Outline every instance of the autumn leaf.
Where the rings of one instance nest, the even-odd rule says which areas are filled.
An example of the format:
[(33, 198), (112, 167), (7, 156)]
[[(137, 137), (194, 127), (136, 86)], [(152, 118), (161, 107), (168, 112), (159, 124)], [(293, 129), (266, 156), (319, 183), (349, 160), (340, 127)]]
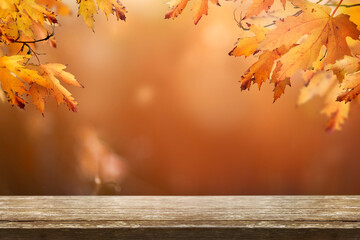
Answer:
[[(268, 11), (274, 3), (274, 0), (252, 0), (252, 4), (247, 8), (247, 12), (246, 13), (245, 18), (249, 18), (253, 16), (259, 15), (262, 11), (268, 12)], [(287, 0), (281, 0), (284, 10), (285, 9), (286, 1)]]
[(48, 9), (51, 9), (56, 8), (56, 13), (59, 15), (63, 16), (67, 16), (71, 14), (71, 12), (70, 8), (63, 3), (62, 2), (61, 0), (36, 0), (37, 3), (48, 7)]
[(323, 61), (329, 64), (333, 63), (337, 60), (341, 59), (346, 55), (352, 55), (346, 41), (346, 36), (355, 39), (359, 37), (360, 31), (356, 29), (356, 25), (349, 20), (349, 16), (342, 14), (335, 17), (331, 16), (331, 8), (299, 0), (293, 0), (291, 1), (303, 11), (299, 16), (291, 16), (285, 19), (276, 23), (277, 28), (268, 32), (264, 41), (258, 47), (265, 49), (273, 49), (284, 45), (288, 47), (296, 43), (302, 36), (308, 35), (305, 41), (292, 48), (285, 54), (280, 59), (283, 65), (278, 74), (277, 82), (284, 80), (286, 78), (291, 77), (300, 69), (305, 70), (311, 67), (319, 56), (322, 46), (326, 46), (326, 56), (323, 57)]
[(284, 94), (286, 86), (291, 86), (290, 79), (291, 78), (286, 78), (286, 79), (280, 82), (275, 82), (274, 84), (275, 86), (273, 91), (274, 93), (274, 102), (281, 97), (282, 94)]
[(54, 96), (58, 104), (65, 102), (72, 111), (76, 111), (77, 103), (72, 96), (61, 84), (59, 80), (61, 80), (66, 83), (78, 87), (82, 87), (82, 85), (78, 83), (73, 75), (65, 71), (66, 66), (61, 64), (53, 63), (34, 65), (30, 64), (24, 67), (23, 63), (31, 56), (19, 55), (12, 56), (4, 56), (0, 58), (0, 80), (1, 86), (7, 97), (11, 105), (16, 105), (24, 109), (26, 102), (24, 96), (31, 95), (34, 105), (39, 109), (42, 114), (44, 114), (44, 99), (49, 95)]
[(46, 9), (46, 7), (42, 5), (37, 4), (34, 0), (9, 0), (6, 5), (5, 3), (0, 4), (0, 17), (8, 22), (7, 27), (12, 26), (9, 30), (13, 30), (16, 26), (17, 31), (26, 36), (31, 36), (32, 38), (33, 34), (30, 28), (34, 21), (39, 23), (43, 25), (45, 21), (52, 23), (57, 23), (56, 17), (54, 13)]
[(24, 109), (26, 101), (22, 98), (28, 94), (27, 85), (26, 87), (25, 83), (31, 84), (29, 83), (36, 82), (41, 84), (45, 84), (45, 80), (35, 71), (25, 68), (22, 64), (30, 56), (18, 55), (12, 56), (4, 56), (0, 58), (0, 80), (1, 86), (3, 90), (8, 98), (8, 100), (12, 106), (16, 105), (20, 107)]
[(42, 114), (44, 117), (45, 99), (49, 94), (49, 90), (47, 88), (40, 85), (36, 83), (32, 83), (29, 90), (29, 94), (31, 95), (33, 102), (33, 103), (36, 107)]
[[(357, 0), (345, 0), (341, 3), (347, 7), (342, 7), (337, 10), (341, 13), (342, 13), (346, 14), (350, 16), (350, 20), (356, 24), (359, 30), (360, 30), (360, 8), (359, 1)], [(334, 6), (335, 5), (338, 3), (333, 1), (332, 0)], [(350, 6), (352, 6), (353, 7), (348, 7)]]
[[(219, 0), (193, 0), (194, 3), (193, 3), (192, 7), (194, 24), (196, 25), (200, 20), (203, 15), (208, 15), (208, 8), (209, 2), (210, 2), (216, 5), (220, 6)], [(180, 15), (187, 5), (189, 1), (190, 0), (172, 0), (168, 2), (168, 4), (171, 10), (165, 15), (165, 19), (174, 19)], [(229, 1), (231, 0), (226, 0)], [(232, 0), (235, 1), (237, 0)]]
[(337, 97), (337, 101), (343, 101), (346, 103), (351, 101), (358, 97), (358, 96), (360, 93), (360, 71), (354, 73), (345, 75), (345, 77), (343, 83), (341, 84), (341, 88), (346, 90), (343, 92)]
[(280, 56), (279, 52), (277, 50), (273, 51), (266, 51), (260, 55), (258, 61), (253, 64), (245, 73), (241, 78), (241, 90), (250, 89), (251, 83), (252, 82), (257, 83), (260, 89), (262, 83), (269, 79), (272, 69), (275, 60), (279, 58)]
[(350, 104), (347, 104), (343, 102), (340, 102), (336, 101), (336, 99), (340, 90), (340, 89), (337, 83), (332, 87), (332, 88), (327, 95), (325, 102), (325, 106), (322, 111), (322, 113), (329, 117), (329, 119), (326, 126), (326, 130), (329, 131), (341, 130), (344, 123), (348, 117), (350, 108)]
[[(96, 4), (94, 0), (76, 0), (79, 5), (79, 7), (78, 16), (82, 16), (84, 20), (84, 21), (88, 26), (89, 27), (94, 30), (94, 16), (97, 12), (97, 7), (98, 7), (99, 10), (104, 12), (107, 18), (108, 18), (110, 14), (115, 14), (118, 21), (119, 19), (126, 21), (126, 10), (124, 6), (118, 1), (120, 0), (96, 0)], [(97, 6), (96, 5), (97, 2)]]
[(312, 99), (316, 96), (323, 97), (327, 94), (336, 81), (336, 77), (329, 71), (321, 71), (316, 73), (315, 73), (308, 85), (301, 88), (297, 103), (299, 105), (301, 105), (307, 102)]
[(92, 29), (94, 29), (94, 14), (98, 13), (97, 12), (97, 10), (96, 5), (94, 0), (77, 0), (79, 7), (78, 16), (82, 16), (84, 20), (84, 21), (87, 25), (89, 27)]
[[(78, 111), (76, 107), (78, 104), (75, 100), (70, 92), (65, 88), (61, 84), (59, 80), (61, 80), (66, 83), (78, 87), (83, 87), (77, 81), (73, 75), (65, 71), (66, 66), (61, 64), (55, 63), (49, 63), (45, 64), (40, 64), (38, 67), (40, 75), (46, 80), (46, 84), (38, 84), (41, 86), (49, 89), (49, 95), (52, 95), (56, 100), (58, 104), (66, 103), (69, 109), (75, 112)], [(41, 98), (44, 99), (47, 95), (42, 91), (38, 91), (37, 101), (34, 102), (38, 109), (42, 109), (42, 104)]]
[(126, 15), (125, 17), (126, 10), (124, 6), (117, 0), (97, 0), (97, 2), (99, 10), (104, 12), (107, 18), (109, 18), (109, 15), (113, 13), (115, 13), (116, 16), (118, 20), (126, 20)]
[(325, 105), (321, 112), (327, 116), (328, 119), (325, 130), (330, 131), (341, 130), (343, 125), (345, 121), (348, 117), (350, 104), (341, 103), (336, 101), (336, 99), (341, 89), (337, 80), (337, 77), (330, 71), (320, 71), (315, 73), (309, 84), (301, 89), (297, 104), (301, 105), (307, 102), (316, 96), (322, 97), (325, 101)]
[(360, 58), (354, 57), (345, 56), (344, 58), (338, 61), (334, 64), (329, 65), (325, 68), (328, 70), (331, 70), (337, 77), (338, 81), (341, 83), (345, 77), (346, 74), (351, 73), (358, 72), (356, 71), (360, 70)]
[(265, 37), (267, 30), (266, 28), (254, 25), (253, 24), (250, 28), (250, 32), (251, 30), (255, 35), (256, 36), (246, 38), (242, 38), (238, 39), (238, 43), (234, 49), (228, 54), (231, 56), (243, 56), (247, 57), (253, 54), (257, 51), (259, 43), (263, 41)]

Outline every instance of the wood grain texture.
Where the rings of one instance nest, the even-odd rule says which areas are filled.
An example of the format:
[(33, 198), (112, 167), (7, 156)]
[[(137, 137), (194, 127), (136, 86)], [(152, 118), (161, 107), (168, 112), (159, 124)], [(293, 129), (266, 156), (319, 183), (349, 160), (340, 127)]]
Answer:
[(47, 197), (0, 197), (0, 239), (91, 239), (240, 239), (360, 239), (360, 196), (192, 196), (186, 197), (176, 196), (172, 197), (148, 196), (66, 196)]

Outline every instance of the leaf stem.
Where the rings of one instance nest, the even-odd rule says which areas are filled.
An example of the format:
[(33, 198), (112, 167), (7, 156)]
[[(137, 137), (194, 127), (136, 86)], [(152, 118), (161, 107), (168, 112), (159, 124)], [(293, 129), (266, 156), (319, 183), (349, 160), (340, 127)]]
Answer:
[(346, 8), (359, 7), (360, 7), (360, 3), (356, 4), (348, 5), (343, 4), (345, 5), (341, 4), (339, 5), (337, 4), (324, 4), (327, 6), (337, 6)]
[(344, 0), (340, 0), (333, 12), (332, 11), (331, 17), (333, 17), (336, 12), (343, 1)]

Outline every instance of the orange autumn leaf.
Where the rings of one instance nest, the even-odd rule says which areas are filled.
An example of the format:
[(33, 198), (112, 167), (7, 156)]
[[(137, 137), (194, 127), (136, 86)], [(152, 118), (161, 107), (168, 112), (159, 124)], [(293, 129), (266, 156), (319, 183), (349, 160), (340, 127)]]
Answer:
[[(360, 30), (360, 8), (359, 1), (357, 0), (345, 0), (341, 3), (344, 5), (349, 6), (354, 6), (352, 7), (343, 7), (338, 9), (339, 12), (342, 13), (346, 14), (350, 16), (350, 20), (356, 24), (359, 30)], [(334, 4), (338, 3), (336, 1), (332, 1), (333, 5)]]
[(0, 80), (1, 86), (7, 97), (9, 102), (12, 106), (16, 105), (21, 108), (24, 108), (26, 102), (23, 97), (28, 94), (27, 84), (34, 82), (42, 84), (46, 81), (35, 71), (25, 68), (21, 63), (30, 57), (29, 56), (19, 55), (9, 56), (4, 56), (0, 58)]
[[(241, 84), (241, 90), (250, 89), (251, 83), (257, 83), (260, 90), (262, 83), (263, 83), (267, 80), (271, 78), (272, 78), (272, 71), (275, 61), (281, 57), (283, 53), (287, 51), (288, 50), (284, 47), (279, 48), (281, 49), (276, 49), (272, 51), (266, 51), (261, 54), (256, 62), (252, 65), (250, 67), (243, 75), (240, 80)], [(271, 82), (275, 84), (276, 86), (276, 83), (272, 80)], [(278, 63), (275, 68), (276, 70), (278, 67)], [(276, 100), (281, 94), (275, 99)], [(278, 93), (278, 90), (275, 92)]]
[(7, 97), (11, 105), (16, 105), (21, 108), (25, 108), (26, 100), (24, 99), (28, 94), (32, 97), (34, 105), (39, 109), (42, 114), (44, 114), (44, 98), (51, 94), (57, 100), (58, 104), (65, 102), (72, 111), (76, 111), (76, 107), (77, 103), (68, 91), (60, 84), (59, 79), (60, 79), (66, 83), (74, 86), (81, 87), (81, 85), (77, 82), (72, 74), (64, 71), (66, 66), (59, 64), (45, 64), (37, 66), (35, 65), (22, 65), (30, 56), (20, 55), (15, 55), (13, 56), (4, 56), (0, 58), (0, 80), (1, 86)]
[[(274, 3), (274, 0), (252, 0), (252, 4), (247, 8), (247, 12), (246, 13), (245, 18), (249, 18), (253, 16), (259, 15), (262, 11), (268, 12), (268, 11)], [(281, 0), (284, 10), (285, 9), (286, 1), (287, 0)]]
[[(192, 6), (194, 24), (196, 25), (200, 20), (203, 15), (208, 15), (208, 8), (209, 2), (210, 2), (216, 5), (220, 6), (219, 0), (191, 0), (194, 2)], [(174, 19), (180, 15), (187, 5), (189, 1), (190, 0), (172, 0), (168, 2), (169, 8), (170, 6), (170, 11), (165, 15), (165, 19)], [(229, 1), (231, 0), (226, 0)], [(232, 0), (235, 1), (237, 0)]]
[[(65, 88), (61, 84), (59, 80), (61, 80), (66, 83), (78, 87), (83, 87), (77, 81), (73, 75), (65, 71), (66, 66), (61, 64), (55, 63), (48, 63), (46, 64), (40, 64), (38, 67), (40, 75), (46, 80), (46, 84), (38, 84), (49, 89), (49, 95), (52, 95), (56, 100), (58, 104), (65, 103), (69, 109), (75, 112), (77, 111), (76, 106), (79, 104), (75, 100), (70, 92)], [(39, 90), (38, 94), (41, 95), (37, 97), (38, 99), (43, 98), (47, 96), (44, 91), (40, 92)], [(40, 109), (42, 102), (36, 102), (35, 105)]]
[[(284, 93), (286, 86), (290, 86), (290, 78), (301, 69), (306, 85), (301, 91), (298, 104), (302, 104), (317, 96), (326, 98), (324, 112), (330, 119), (327, 126), (327, 130), (340, 130), (348, 115), (349, 107), (338, 101), (350, 101), (356, 98), (360, 91), (360, 81), (357, 74), (360, 69), (359, 50), (359, 38), (360, 32), (357, 25), (352, 21), (357, 21), (357, 15), (336, 14), (337, 4), (333, 9), (320, 3), (314, 3), (304, 0), (286, 0), (297, 8), (295, 14), (286, 9), (290, 14), (286, 17), (278, 17), (268, 14), (269, 19), (276, 18), (274, 24), (268, 23), (264, 24), (269, 30), (264, 33), (265, 37), (259, 33), (252, 37), (238, 39), (238, 46), (231, 51), (229, 55), (238, 56), (246, 56), (259, 53), (259, 59), (241, 76), (241, 89), (249, 89), (252, 83), (257, 83), (259, 86), (269, 78), (274, 85), (274, 102)], [(256, 22), (257, 15), (264, 11), (267, 12), (274, 3), (274, 0), (253, 0), (244, 19), (251, 18), (250, 22)], [(246, 29), (242, 23), (241, 29), (254, 31), (251, 27)], [(274, 54), (282, 48), (281, 54)], [(281, 1), (285, 9), (286, 1)], [(338, 12), (346, 12), (342, 10)]]
[(274, 61), (280, 57), (280, 54), (276, 51), (266, 51), (260, 55), (258, 61), (253, 64), (245, 73), (241, 78), (241, 90), (250, 89), (251, 83), (253, 82), (258, 84), (259, 88), (261, 87), (262, 83), (269, 79), (273, 65)]
[(243, 56), (247, 57), (255, 53), (257, 50), (259, 43), (263, 41), (265, 37), (267, 30), (266, 28), (254, 25), (253, 24), (250, 28), (250, 32), (251, 30), (255, 35), (256, 36), (245, 38), (241, 38), (238, 40), (238, 44), (236, 46), (229, 54), (231, 56)]
[(47, 88), (40, 85), (36, 83), (32, 83), (29, 90), (29, 94), (31, 95), (33, 102), (33, 103), (40, 112), (44, 115), (45, 103), (45, 98), (49, 95), (49, 91)]
[[(346, 55), (351, 55), (350, 49), (346, 41), (347, 36), (357, 40), (360, 33), (355, 24), (350, 21), (348, 15), (341, 14), (335, 17), (331, 16), (331, 8), (315, 4), (300, 0), (291, 0), (293, 4), (299, 7), (303, 12), (298, 16), (291, 16), (281, 21), (277, 21), (277, 28), (269, 32), (264, 41), (258, 46), (267, 49), (277, 48), (283, 45), (288, 46), (292, 44), (296, 44), (301, 37), (307, 35), (305, 41), (290, 49), (287, 53), (282, 56), (280, 60), (283, 64), (282, 68), (279, 70), (277, 82), (281, 81), (288, 77), (292, 77), (299, 69), (305, 70), (311, 67), (319, 56), (322, 46), (326, 46), (326, 54), (323, 61), (330, 64), (342, 58)], [(278, 35), (277, 39), (274, 35)]]
[(274, 102), (282, 96), (282, 94), (284, 94), (286, 86), (291, 86), (290, 79), (291, 78), (286, 78), (286, 79), (280, 82), (275, 82), (274, 84), (275, 86), (273, 91), (274, 93)]
[(67, 16), (71, 14), (71, 12), (70, 8), (66, 5), (60, 0), (36, 0), (37, 3), (47, 6), (50, 9), (56, 8), (56, 13), (63, 16)]

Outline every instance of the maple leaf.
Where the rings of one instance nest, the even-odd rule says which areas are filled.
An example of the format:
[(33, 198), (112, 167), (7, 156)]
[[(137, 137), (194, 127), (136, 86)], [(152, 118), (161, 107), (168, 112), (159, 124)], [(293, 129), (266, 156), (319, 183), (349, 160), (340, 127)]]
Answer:
[(48, 95), (52, 95), (56, 100), (58, 104), (66, 103), (69, 109), (75, 112), (78, 111), (76, 107), (78, 104), (67, 89), (62, 86), (59, 80), (61, 80), (66, 83), (78, 87), (83, 87), (80, 83), (79, 84), (73, 75), (65, 71), (66, 66), (61, 64), (55, 63), (48, 63), (46, 64), (40, 64), (38, 67), (39, 73), (46, 81), (46, 83), (38, 84), (43, 87), (48, 89), (49, 91), (48, 93), (43, 89), (36, 86), (34, 91), (37, 91), (37, 95), (33, 99), (34, 103), (37, 107), (43, 114), (43, 99)]
[(275, 74), (272, 75), (272, 71), (275, 61), (281, 57), (288, 49), (284, 47), (270, 51), (265, 51), (259, 56), (258, 60), (252, 65), (250, 67), (243, 75), (240, 80), (241, 84), (241, 90), (250, 89), (251, 83), (257, 83), (260, 90), (262, 85), (266, 80), (271, 78), (271, 83), (274, 83), (275, 88), (274, 89), (274, 101), (278, 99), (284, 92), (286, 85), (290, 85), (290, 80), (283, 83), (279, 84), (274, 80), (276, 75), (277, 69), (282, 66), (278, 61), (275, 68)]
[[(291, 86), (290, 79), (291, 78), (286, 78), (282, 81), (279, 82), (277, 81), (278, 77), (279, 68), (280, 70), (282, 67), (282, 64), (279, 60), (278, 62), (277, 60), (276, 65), (271, 77), (271, 83), (275, 84), (274, 85), (274, 90), (273, 88), (274, 95), (273, 99), (274, 98), (273, 102), (274, 102), (282, 96), (282, 94), (284, 94), (286, 86)], [(284, 47), (283, 46), (283, 52), (287, 50)], [(280, 53), (279, 58), (281, 55)]]
[[(247, 8), (247, 12), (246, 13), (245, 18), (249, 18), (253, 16), (258, 15), (263, 11), (268, 12), (268, 11), (274, 3), (274, 0), (252, 0), (252, 4)], [(285, 9), (286, 1), (287, 0), (281, 0), (284, 10)]]
[[(272, 29), (264, 32), (252, 28), (248, 29), (255, 33), (255, 36), (239, 39), (238, 44), (229, 54), (235, 56), (246, 56), (259, 53), (259, 59), (241, 76), (241, 90), (249, 89), (252, 83), (257, 83), (259, 87), (269, 78), (274, 86), (274, 102), (284, 93), (286, 86), (290, 86), (290, 79), (297, 71), (302, 70), (306, 86), (301, 91), (297, 105), (303, 104), (316, 96), (325, 97), (325, 106), (322, 112), (328, 116), (329, 119), (326, 130), (340, 130), (344, 122), (348, 118), (349, 106), (344, 103), (355, 99), (360, 92), (360, 59), (356, 56), (360, 53), (359, 28), (353, 21), (355, 17), (343, 14), (334, 15), (338, 7), (333, 12), (330, 7), (301, 0), (282, 0), (283, 8), (288, 1), (298, 8), (296, 13), (285, 18), (279, 17), (275, 24), (265, 24)], [(267, 12), (274, 3), (274, 0), (254, 0), (247, 10), (246, 18), (251, 18), (259, 14), (263, 11)]]
[(48, 21), (50, 23), (57, 23), (55, 13), (47, 10), (45, 6), (36, 3), (35, 0), (9, 0), (4, 3), (0, 4), (0, 17), (6, 21), (6, 26), (11, 28), (10, 29), (14, 31), (19, 31), (22, 35), (33, 37), (32, 32), (30, 28), (34, 21), (44, 25), (44, 21)]
[(253, 54), (257, 51), (259, 43), (263, 41), (265, 37), (267, 30), (266, 28), (254, 25), (251, 25), (250, 30), (251, 31), (255, 34), (255, 36), (246, 38), (242, 38), (238, 39), (238, 43), (234, 49), (228, 54), (231, 56), (245, 56), (245, 57), (249, 56)]
[[(115, 14), (117, 18), (117, 20), (126, 20), (126, 10), (124, 6), (117, 0), (96, 0), (96, 4), (94, 0), (76, 0), (79, 5), (79, 7), (78, 16), (82, 16), (84, 20), (84, 21), (90, 28), (94, 30), (94, 16), (97, 12), (97, 8), (98, 6), (99, 10), (104, 12), (107, 18), (111, 14)], [(97, 7), (96, 5), (97, 2)]]
[(42, 114), (44, 117), (45, 99), (49, 94), (49, 90), (47, 88), (40, 85), (36, 83), (32, 83), (29, 89), (29, 94), (31, 95), (33, 102), (33, 103), (36, 107)]
[(282, 55), (276, 50), (272, 51), (266, 51), (260, 55), (258, 61), (253, 64), (244, 74), (241, 78), (241, 90), (250, 89), (251, 83), (252, 82), (257, 83), (260, 89), (262, 83), (269, 79), (272, 69), (275, 60), (279, 58)]
[(21, 63), (25, 60), (31, 56), (17, 55), (13, 56), (4, 56), (0, 58), (0, 80), (1, 86), (3, 90), (6, 94), (11, 105), (16, 105), (20, 107), (20, 108), (24, 108), (26, 102), (23, 98), (24, 95), (28, 94), (28, 92), (25, 83), (37, 82), (41, 84), (45, 84), (45, 80), (35, 71), (25, 68)]
[(86, 25), (92, 29), (94, 29), (94, 14), (98, 13), (97, 12), (97, 10), (96, 5), (94, 0), (77, 0), (79, 7), (78, 16), (82, 16)]
[(283, 65), (278, 74), (277, 82), (281, 81), (293, 75), (300, 69), (305, 70), (311, 67), (319, 56), (322, 46), (325, 46), (327, 50), (323, 60), (330, 64), (335, 62), (336, 60), (341, 59), (346, 55), (352, 55), (346, 41), (346, 37), (350, 37), (354, 39), (358, 39), (360, 33), (355, 24), (350, 21), (348, 15), (341, 14), (335, 17), (331, 15), (331, 9), (328, 7), (299, 0), (292, 0), (290, 1), (304, 11), (297, 16), (291, 16), (281, 21), (276, 22), (277, 28), (268, 32), (264, 41), (258, 47), (265, 49), (272, 49), (277, 48), (283, 45), (289, 47), (297, 42), (302, 36), (308, 35), (305, 41), (292, 48), (279, 59)]
[(56, 100), (58, 104), (65, 102), (72, 111), (76, 111), (77, 103), (72, 96), (60, 83), (59, 79), (68, 84), (79, 87), (83, 86), (78, 83), (73, 75), (65, 71), (66, 66), (61, 64), (52, 63), (37, 65), (30, 65), (25, 66), (21, 64), (31, 56), (19, 55), (14, 55), (12, 56), (4, 56), (0, 58), (0, 80), (1, 86), (7, 97), (11, 105), (16, 105), (24, 109), (26, 102), (23, 96), (31, 95), (34, 105), (39, 109), (42, 114), (44, 114), (44, 100), (48, 95), (52, 95)]
[(286, 86), (291, 86), (290, 80), (291, 79), (287, 78), (286, 79), (280, 82), (275, 82), (275, 86), (273, 91), (274, 93), (274, 102), (281, 97), (282, 94), (284, 94)]
[[(214, 4), (220, 6), (219, 0), (193, 0), (193, 2), (194, 2), (192, 7), (194, 24), (196, 25), (200, 20), (203, 15), (208, 15), (208, 7), (209, 1)], [(165, 19), (174, 19), (180, 15), (187, 5), (189, 1), (190, 0), (172, 0), (168, 2), (169, 5), (171, 10), (165, 15)], [(235, 1), (237, 0), (233, 0), (231, 1)], [(226, 0), (229, 1), (231, 0)]]

